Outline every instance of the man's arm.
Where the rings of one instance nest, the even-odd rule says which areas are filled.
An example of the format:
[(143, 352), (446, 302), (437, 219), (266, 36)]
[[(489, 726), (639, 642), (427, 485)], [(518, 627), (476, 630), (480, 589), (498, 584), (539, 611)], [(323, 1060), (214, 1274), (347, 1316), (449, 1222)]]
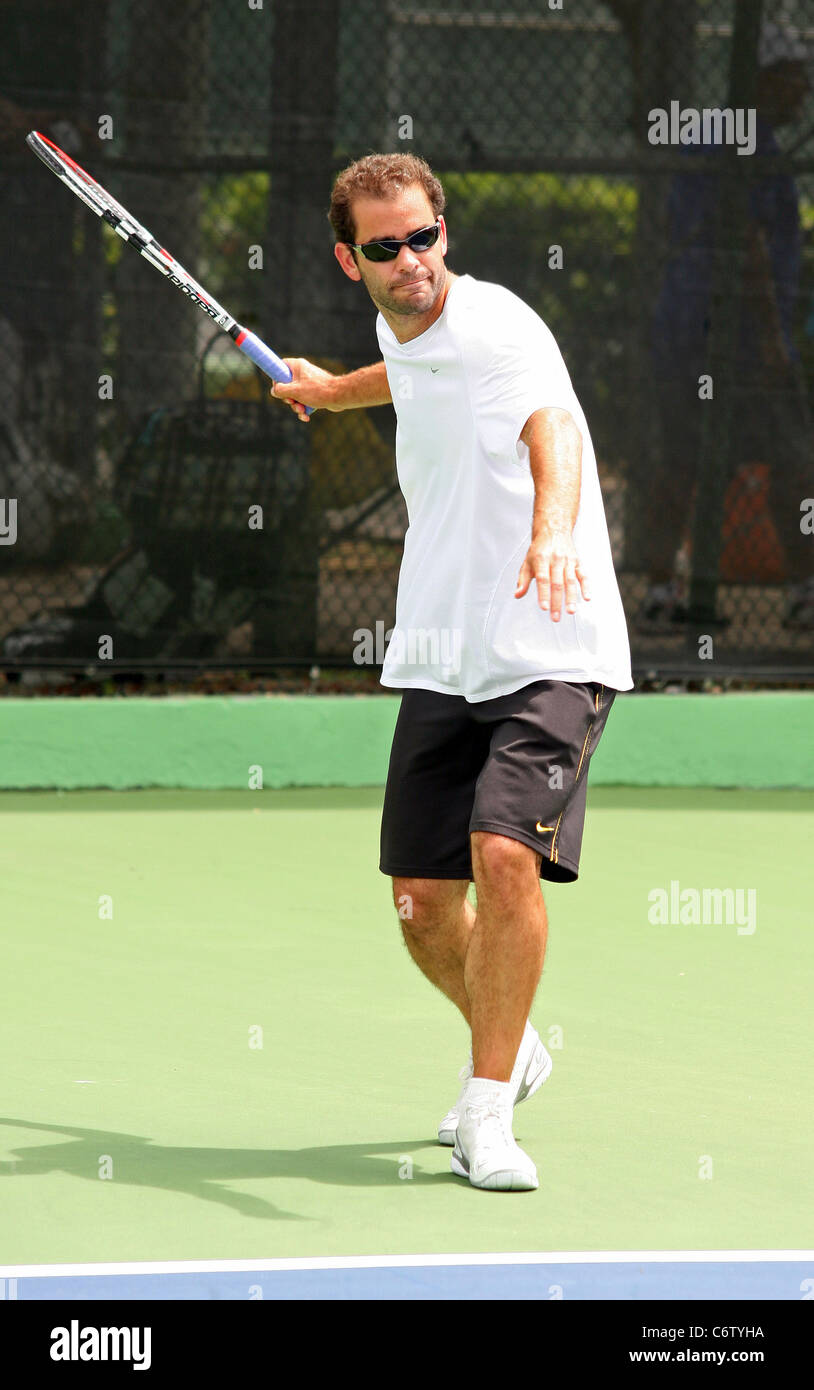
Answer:
[(307, 359), (284, 359), (293, 374), (291, 382), (274, 384), (271, 389), (272, 396), (288, 403), (302, 421), (309, 420), (304, 408), (308, 406), (336, 412), (354, 408), (369, 407), (386, 404), (392, 401), (384, 361), (341, 375), (335, 375), (316, 366)]
[(759, 324), (758, 344), (764, 367), (778, 374), (789, 367), (790, 359), (783, 332), (777, 300), (777, 289), (765, 229), (758, 224), (754, 224), (749, 228), (744, 284), (744, 293), (754, 312)]
[(581, 568), (573, 541), (573, 532), (579, 508), (581, 480), (582, 438), (580, 430), (569, 412), (558, 408), (545, 408), (532, 413), (519, 437), (529, 448), (529, 460), (535, 488), (531, 544), (519, 575), (515, 598), (522, 598), (533, 579), (537, 581), (538, 602), (544, 610), (550, 607), (552, 620), (559, 621), (564, 591), (567, 612), (575, 612), (579, 585), (583, 599), (589, 600), (587, 577)]

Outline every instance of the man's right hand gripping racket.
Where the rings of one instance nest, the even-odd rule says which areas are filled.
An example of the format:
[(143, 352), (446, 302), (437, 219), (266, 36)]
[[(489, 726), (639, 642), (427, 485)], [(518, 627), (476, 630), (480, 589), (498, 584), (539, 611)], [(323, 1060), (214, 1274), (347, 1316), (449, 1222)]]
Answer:
[(145, 228), (69, 155), (39, 132), (31, 131), (26, 138), (26, 143), (50, 170), (98, 216), (108, 223), (120, 237), (134, 247), (163, 275), (206, 313), (266, 375), (276, 382), (289, 382), (293, 378), (290, 369), (259, 337), (239, 325), (226, 311), (155, 239)]

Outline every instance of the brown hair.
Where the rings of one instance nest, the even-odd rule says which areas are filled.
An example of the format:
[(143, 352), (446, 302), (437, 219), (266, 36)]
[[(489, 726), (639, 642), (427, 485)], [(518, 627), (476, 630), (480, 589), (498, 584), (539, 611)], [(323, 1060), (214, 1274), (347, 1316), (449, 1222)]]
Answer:
[(442, 185), (423, 158), (410, 154), (371, 154), (354, 162), (338, 174), (334, 182), (328, 214), (337, 242), (354, 243), (357, 235), (351, 206), (354, 198), (390, 198), (408, 186), (418, 184), (423, 188), (429, 199), (435, 219), (444, 211), (445, 197)]

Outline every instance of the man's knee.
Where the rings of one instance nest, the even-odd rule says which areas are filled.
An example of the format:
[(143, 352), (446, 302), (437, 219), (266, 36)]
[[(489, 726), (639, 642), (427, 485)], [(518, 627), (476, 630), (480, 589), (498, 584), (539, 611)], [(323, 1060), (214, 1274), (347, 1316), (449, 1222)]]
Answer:
[(451, 917), (459, 913), (469, 885), (469, 880), (448, 880), (393, 877), (393, 898), (403, 930), (413, 936), (430, 933), (445, 925)]
[(520, 840), (492, 832), (474, 831), (471, 836), (473, 867), (476, 883), (485, 884), (492, 882), (497, 886), (514, 883), (527, 877), (538, 877), (542, 856)]

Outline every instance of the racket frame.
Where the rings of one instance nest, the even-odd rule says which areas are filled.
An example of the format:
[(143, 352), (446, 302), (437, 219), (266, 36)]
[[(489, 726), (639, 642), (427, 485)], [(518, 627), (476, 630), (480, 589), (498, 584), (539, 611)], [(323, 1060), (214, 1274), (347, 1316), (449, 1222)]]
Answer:
[(204, 312), (219, 327), (231, 336), (236, 345), (272, 379), (279, 382), (288, 382), (293, 378), (290, 369), (259, 337), (241, 326), (152, 235), (145, 227), (94, 178), (68, 154), (40, 132), (31, 131), (26, 138), (26, 143), (48, 168), (93, 212), (110, 226), (122, 239), (135, 247), (142, 256)]

